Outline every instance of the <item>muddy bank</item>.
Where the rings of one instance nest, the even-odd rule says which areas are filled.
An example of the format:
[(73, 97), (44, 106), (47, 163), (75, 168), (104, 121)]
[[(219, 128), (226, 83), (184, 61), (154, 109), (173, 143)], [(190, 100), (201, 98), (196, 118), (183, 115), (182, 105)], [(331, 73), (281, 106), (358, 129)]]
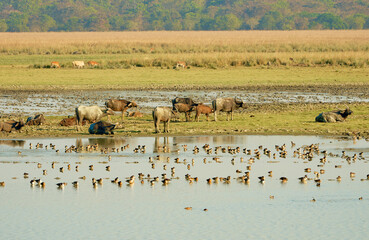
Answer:
[(0, 86), (0, 93), (3, 94), (15, 92), (34, 93), (50, 93), (64, 91), (68, 92), (71, 91), (98, 91), (96, 90), (105, 91), (115, 90), (124, 91), (179, 91), (198, 90), (209, 91), (220, 90), (218, 91), (227, 90), (258, 92), (283, 91), (306, 92), (315, 92), (328, 93), (338, 95), (346, 94), (352, 96), (356, 96), (369, 97), (369, 84), (328, 84), (310, 85), (307, 83), (304, 85), (245, 85), (215, 86), (208, 86), (182, 85), (172, 85), (168, 86), (158, 85), (153, 85), (146, 87), (123, 86), (89, 85), (56, 86), (52, 85), (46, 86), (31, 86), (33, 85), (25, 86)]
[(84, 90), (58, 90), (54, 89), (32, 90), (1, 90), (0, 103), (0, 115), (25, 116), (33, 115), (36, 113), (42, 113), (49, 116), (59, 116), (74, 115), (75, 108), (80, 105), (97, 105), (103, 107), (106, 100), (110, 98), (122, 98), (130, 100), (134, 100), (139, 104), (138, 110), (144, 113), (150, 113), (155, 106), (170, 106), (172, 98), (179, 97), (191, 97), (196, 102), (200, 102), (211, 105), (211, 102), (218, 97), (237, 97), (249, 104), (280, 104), (297, 103), (301, 104), (308, 103), (325, 103), (346, 104), (358, 102), (369, 102), (369, 86), (348, 85), (340, 86), (324, 86), (262, 86), (219, 88), (193, 88), (189, 87), (183, 88), (160, 88), (147, 90), (143, 89), (131, 90), (98, 90), (94, 89)]

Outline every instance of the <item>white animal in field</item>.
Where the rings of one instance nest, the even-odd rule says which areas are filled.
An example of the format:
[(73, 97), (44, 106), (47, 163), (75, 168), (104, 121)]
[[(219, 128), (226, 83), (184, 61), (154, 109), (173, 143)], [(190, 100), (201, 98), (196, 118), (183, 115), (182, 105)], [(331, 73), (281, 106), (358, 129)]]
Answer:
[(73, 61), (73, 66), (79, 68), (83, 68), (85, 64), (84, 61)]

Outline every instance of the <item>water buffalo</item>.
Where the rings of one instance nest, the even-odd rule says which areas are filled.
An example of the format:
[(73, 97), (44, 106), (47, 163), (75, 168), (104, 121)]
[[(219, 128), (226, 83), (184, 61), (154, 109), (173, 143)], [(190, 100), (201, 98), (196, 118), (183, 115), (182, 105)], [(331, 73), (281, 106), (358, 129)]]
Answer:
[(102, 117), (109, 115), (114, 115), (114, 113), (110, 108), (103, 110), (98, 106), (94, 105), (96, 106), (80, 106), (75, 109), (76, 117), (77, 130), (79, 130), (79, 127), (85, 119), (91, 122), (99, 121)]
[[(122, 113), (122, 120), (124, 120), (124, 112), (128, 110), (128, 108), (131, 108), (139, 106), (133, 101), (129, 101), (121, 99), (109, 99), (105, 104), (106, 107), (111, 109), (114, 111), (121, 111)], [(110, 117), (109, 118), (110, 120)]]
[[(76, 125), (76, 117), (70, 117), (62, 119), (60, 123), (58, 124), (61, 126), (72, 126)], [(86, 125), (87, 121), (85, 120), (83, 120), (82, 123), (82, 125)]]
[(243, 102), (242, 100), (239, 100), (235, 98), (218, 98), (212, 102), (212, 106), (214, 110), (214, 120), (217, 121), (217, 115), (218, 115), (220, 111), (226, 112), (227, 114), (227, 121), (229, 121), (229, 113), (231, 113), (231, 120), (233, 120), (233, 111), (241, 107), (244, 108), (246, 108), (246, 106)]
[(345, 121), (347, 117), (353, 113), (348, 107), (347, 109), (328, 112), (323, 112), (318, 115), (315, 119), (316, 122), (341, 122)]
[(190, 121), (190, 114), (191, 112), (196, 110), (196, 105), (192, 105), (183, 103), (176, 103), (173, 105), (173, 109), (178, 112), (181, 113), (185, 113), (186, 120), (187, 122)]
[(174, 104), (175, 105), (177, 103), (181, 103), (191, 105), (195, 105), (194, 101), (190, 98), (182, 98), (176, 97), (176, 98), (172, 100), (173, 111), (174, 110), (175, 110)]
[(169, 132), (169, 123), (172, 117), (176, 116), (177, 114), (174, 110), (169, 107), (157, 107), (153, 110), (152, 114), (154, 122), (155, 130), (156, 133), (159, 133), (159, 125), (161, 121), (164, 122), (164, 133), (167, 132)]
[(1, 122), (0, 125), (0, 131), (4, 131), (9, 133), (15, 130), (19, 131), (23, 126), (25, 126), (24, 122), (22, 120), (18, 121), (12, 120), (10, 120), (6, 122)]
[(143, 117), (144, 116), (143, 113), (139, 112), (140, 111), (137, 111), (133, 112), (127, 112), (127, 116), (130, 117), (135, 117), (135, 118), (139, 117)]
[(214, 112), (214, 110), (210, 107), (203, 104), (198, 104), (198, 106), (196, 108), (196, 114), (195, 118), (198, 123), (199, 121), (199, 117), (201, 114), (205, 114), (207, 118), (207, 121), (209, 121), (209, 114)]
[(89, 133), (92, 134), (114, 134), (113, 131), (116, 125), (109, 123), (108, 123), (104, 121), (101, 121), (94, 123), (90, 125), (89, 129)]
[(30, 126), (31, 125), (36, 125), (36, 126), (44, 124), (46, 122), (45, 118), (43, 114), (38, 114), (33, 118), (31, 117), (27, 118), (26, 125)]

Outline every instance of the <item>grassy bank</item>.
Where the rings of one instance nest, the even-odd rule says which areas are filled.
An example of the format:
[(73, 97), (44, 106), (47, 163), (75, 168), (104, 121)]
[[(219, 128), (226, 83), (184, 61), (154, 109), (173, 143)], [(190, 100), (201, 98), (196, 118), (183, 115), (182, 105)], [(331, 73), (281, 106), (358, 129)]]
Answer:
[[(170, 135), (204, 135), (227, 134), (248, 134), (315, 135), (325, 135), (340, 136), (344, 135), (362, 137), (369, 139), (369, 103), (357, 103), (348, 105), (353, 112), (346, 122), (338, 123), (316, 123), (315, 118), (320, 112), (337, 109), (337, 104), (274, 104), (250, 105), (249, 108), (236, 114), (234, 121), (225, 121), (226, 115), (222, 114), (219, 122), (213, 122), (213, 115), (208, 123), (204, 116), (200, 117), (200, 122), (184, 122), (184, 116), (181, 116), (180, 121), (175, 121), (170, 124)], [(46, 117), (47, 123), (42, 126), (26, 126), (20, 133), (16, 132), (8, 134), (3, 133), (1, 138), (55, 137), (78, 136), (90, 136), (88, 133), (88, 126), (84, 126), (82, 132), (77, 132), (75, 127), (62, 127), (57, 125), (63, 117)], [(152, 118), (149, 114), (141, 118), (127, 118), (115, 132), (115, 136), (155, 136)], [(115, 122), (120, 122), (119, 115), (114, 115), (112, 121)], [(345, 108), (343, 104), (338, 107)], [(163, 129), (163, 123), (159, 126)]]
[(250, 86), (303, 86), (336, 85), (363, 85), (367, 86), (369, 83), (369, 69), (365, 68), (353, 69), (341, 67), (333, 68), (286, 68), (281, 67), (277, 68), (247, 68), (223, 69), (213, 70), (207, 69), (167, 70), (151, 68), (138, 68), (125, 70), (121, 69), (108, 70), (88, 69), (26, 69), (0, 68), (0, 79), (2, 79), (0, 89), (17, 90), (21, 89), (28, 90), (61, 89), (170, 89), (219, 89), (246, 88)]

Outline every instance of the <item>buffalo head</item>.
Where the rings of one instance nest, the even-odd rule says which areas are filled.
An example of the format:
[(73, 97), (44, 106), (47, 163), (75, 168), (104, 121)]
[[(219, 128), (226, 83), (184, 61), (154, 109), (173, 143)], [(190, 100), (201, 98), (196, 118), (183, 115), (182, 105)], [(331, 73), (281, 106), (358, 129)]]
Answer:
[(172, 108), (171, 113), (171, 117), (174, 118), (179, 118), (180, 116), (178, 111), (177, 110), (173, 110)]
[(190, 111), (196, 111), (196, 109), (199, 104), (193, 104), (192, 106), (191, 104), (191, 108)]
[(340, 113), (343, 117), (346, 117), (352, 114), (354, 112), (352, 111), (348, 108), (344, 109), (346, 110), (341, 110)]
[(239, 99), (235, 98), (235, 102), (238, 108), (239, 107), (246, 108), (247, 107), (245, 103), (243, 103), (243, 101)]
[(138, 106), (135, 101), (133, 101), (129, 103), (128, 106), (130, 108), (137, 107)]
[(19, 120), (19, 122), (15, 122), (13, 125), (13, 128), (19, 131), (21, 128), (25, 126), (25, 124), (23, 120)]
[(110, 108), (106, 108), (108, 109), (103, 110), (103, 114), (104, 113), (108, 115), (114, 115), (115, 114), (113, 110)]

